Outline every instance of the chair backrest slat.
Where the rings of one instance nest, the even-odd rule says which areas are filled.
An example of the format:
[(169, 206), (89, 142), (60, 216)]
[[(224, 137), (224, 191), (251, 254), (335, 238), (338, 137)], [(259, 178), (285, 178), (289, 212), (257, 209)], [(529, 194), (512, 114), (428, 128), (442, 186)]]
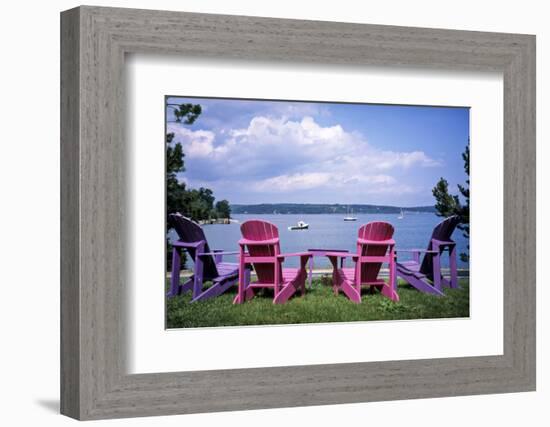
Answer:
[[(376, 221), (360, 226), (358, 233), (358, 239), (381, 241), (387, 240), (392, 238), (394, 231), (393, 226), (386, 222)], [(361, 282), (375, 281), (377, 278), (382, 265), (381, 263), (366, 263), (361, 266)], [(362, 245), (358, 244), (358, 255), (363, 256), (385, 256), (390, 245)]]
[[(203, 230), (200, 225), (188, 218), (176, 213), (168, 215), (168, 226), (176, 231), (180, 240), (185, 243), (194, 243), (200, 241), (205, 241), (204, 253), (211, 252)], [(203, 264), (203, 275), (205, 279), (212, 279), (219, 276), (215, 261), (212, 256), (206, 256), (202, 258)], [(196, 250), (190, 247), (188, 250), (190, 256), (194, 259)]]
[[(259, 281), (263, 283), (274, 283), (275, 279), (274, 275), (275, 267), (276, 255), (280, 254), (280, 245), (278, 240), (276, 243), (268, 243), (260, 245), (251, 245), (247, 247), (250, 256), (267, 257), (273, 257), (274, 264), (254, 264), (253, 266)], [(245, 222), (241, 226), (241, 231), (243, 238), (253, 241), (260, 242), (279, 238), (278, 228), (275, 225), (266, 221), (258, 220), (250, 220)], [(279, 278), (282, 274), (282, 270), (279, 270)]]

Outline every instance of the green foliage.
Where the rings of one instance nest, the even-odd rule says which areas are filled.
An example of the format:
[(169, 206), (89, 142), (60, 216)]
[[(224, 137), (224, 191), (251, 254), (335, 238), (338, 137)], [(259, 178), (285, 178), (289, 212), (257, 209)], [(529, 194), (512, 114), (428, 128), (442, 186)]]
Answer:
[(171, 144), (174, 138), (174, 133), (168, 133), (166, 136), (166, 171), (167, 175), (166, 179), (167, 203), (167, 213), (175, 213), (182, 204), (185, 197), (186, 190), (185, 183), (177, 181), (177, 173), (185, 171), (183, 147), (179, 142), (172, 146)]
[(370, 293), (368, 289), (363, 290), (362, 304), (353, 303), (341, 293), (337, 296), (333, 295), (332, 287), (321, 283), (321, 279), (314, 280), (312, 288), (307, 290), (303, 298), (298, 295), (284, 304), (276, 305), (272, 303), (273, 294), (268, 290), (258, 291), (258, 296), (243, 304), (237, 305), (232, 304), (237, 287), (215, 298), (190, 304), (190, 293), (167, 299), (167, 328), (289, 324), (363, 321), (376, 320), (421, 319), (468, 317), (470, 313), (469, 306), (469, 280), (464, 278), (459, 280), (459, 289), (445, 289), (445, 298), (422, 293), (407, 284), (401, 283), (399, 289), (400, 301), (396, 304), (377, 292)]
[(184, 160), (185, 156), (183, 152), (182, 146), (179, 142), (172, 146), (170, 144), (174, 137), (174, 133), (169, 133), (166, 138), (167, 143), (166, 156), (166, 169), (168, 174), (174, 174), (185, 171)]
[[(170, 243), (168, 237), (166, 237), (166, 269), (167, 271), (171, 271), (172, 265), (172, 251), (173, 247)], [(184, 264), (186, 260), (186, 256), (184, 251), (182, 254), (183, 258), (182, 259), (183, 264)]]
[[(210, 219), (223, 218), (229, 218), (230, 209), (227, 201), (223, 200), (214, 205), (215, 198), (211, 189), (201, 187), (197, 190), (193, 189), (187, 189), (185, 183), (178, 180), (177, 174), (185, 171), (185, 156), (181, 143), (176, 141), (174, 132), (166, 134), (166, 168), (167, 214), (178, 212), (197, 221)], [(176, 117), (176, 122), (188, 125), (193, 124), (200, 115), (202, 111), (201, 105), (195, 104), (168, 104), (174, 109), (174, 113)]]
[(198, 198), (204, 201), (209, 211), (213, 209), (214, 208), (214, 204), (215, 198), (213, 194), (212, 190), (208, 189), (209, 188), (200, 187), (198, 191)]
[(231, 213), (231, 209), (228, 201), (224, 199), (217, 202), (215, 206), (215, 210), (216, 210), (220, 218), (230, 218)]
[(432, 192), (436, 200), (435, 206), (437, 215), (443, 217), (448, 217), (454, 215), (460, 208), (460, 202), (458, 196), (449, 194), (448, 187), (448, 182), (444, 178), (440, 178), (440, 179), (434, 188), (433, 188)]
[(202, 112), (202, 107), (198, 104), (192, 104), (189, 103), (185, 104), (168, 104), (168, 107), (174, 108), (174, 114), (176, 118), (177, 123), (183, 123), (187, 125), (193, 124)]
[[(167, 214), (178, 212), (185, 216), (197, 221), (221, 218), (229, 218), (230, 209), (228, 200), (222, 200), (214, 205), (215, 199), (212, 190), (207, 188), (187, 189), (185, 182), (181, 182), (178, 178), (178, 174), (185, 171), (185, 156), (181, 142), (175, 141), (175, 133), (168, 133), (165, 140), (166, 146), (166, 200)], [(203, 111), (199, 104), (167, 104), (173, 108), (177, 123), (188, 125), (193, 124)], [(171, 268), (172, 258), (171, 247), (167, 239), (166, 265), (169, 271)], [(185, 253), (182, 253), (182, 260), (185, 264)]]
[(177, 211), (188, 217), (198, 221), (217, 217), (217, 215), (213, 216), (212, 217), (214, 200), (212, 190), (201, 187), (200, 189), (190, 189), (186, 191), (181, 203), (178, 207)]
[[(437, 215), (443, 217), (448, 217), (454, 215), (458, 215), (460, 219), (460, 223), (458, 227), (463, 233), (464, 237), (469, 238), (470, 225), (469, 224), (469, 216), (470, 204), (469, 198), (470, 194), (469, 187), (470, 182), (469, 178), (470, 168), (469, 156), (470, 152), (468, 143), (462, 155), (464, 163), (464, 169), (468, 177), (465, 186), (459, 184), (458, 189), (464, 201), (462, 204), (458, 195), (453, 195), (449, 193), (448, 184), (447, 180), (441, 178), (432, 190), (432, 192), (436, 200), (435, 206)], [(461, 260), (465, 262), (469, 260), (469, 254), (461, 252), (460, 256)]]
[[(470, 226), (469, 222), (470, 202), (470, 193), (469, 186), (470, 182), (469, 178), (470, 172), (470, 167), (469, 154), (470, 156), (469, 144), (462, 155), (464, 163), (464, 168), (468, 178), (466, 181), (466, 186), (458, 185), (459, 191), (464, 199), (465, 202), (461, 209), (460, 215), (462, 219), (461, 223), (458, 227), (463, 233), (466, 238), (469, 238)], [(470, 258), (468, 254), (461, 253), (460, 256), (462, 261), (466, 261)], [(469, 244), (468, 247), (469, 250)]]

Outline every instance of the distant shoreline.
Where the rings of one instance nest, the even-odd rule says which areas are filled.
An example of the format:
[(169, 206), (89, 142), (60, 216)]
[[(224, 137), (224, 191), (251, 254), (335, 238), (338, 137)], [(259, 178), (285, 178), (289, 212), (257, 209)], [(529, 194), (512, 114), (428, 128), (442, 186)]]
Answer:
[(355, 204), (343, 205), (345, 204), (308, 204), (286, 203), (275, 203), (271, 204), (231, 204), (231, 214), (331, 214), (349, 215), (364, 214), (396, 214), (402, 211), (405, 213), (436, 213), (435, 206), (419, 206), (405, 207), (385, 205)]

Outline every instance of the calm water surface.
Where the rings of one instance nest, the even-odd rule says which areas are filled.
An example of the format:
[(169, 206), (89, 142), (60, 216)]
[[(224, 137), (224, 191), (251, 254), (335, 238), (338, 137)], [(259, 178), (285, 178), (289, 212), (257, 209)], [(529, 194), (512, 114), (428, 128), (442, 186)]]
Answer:
[[(237, 241), (241, 238), (240, 229), (240, 224), (246, 220), (257, 219), (268, 221), (276, 225), (279, 230), (282, 252), (292, 253), (314, 248), (346, 249), (354, 252), (358, 229), (361, 225), (373, 221), (385, 221), (391, 223), (395, 229), (394, 238), (398, 249), (426, 248), (434, 226), (442, 220), (434, 214), (426, 213), (405, 213), (405, 218), (397, 219), (398, 214), (356, 214), (357, 222), (345, 222), (341, 214), (322, 214), (300, 215), (283, 214), (257, 215), (236, 214), (232, 217), (240, 223), (225, 225), (203, 225), (211, 249), (221, 249), (225, 251), (238, 251)], [(457, 244), (457, 253), (466, 252), (467, 244), (467, 239), (463, 237), (462, 232), (458, 229), (453, 233), (453, 238)], [(309, 230), (288, 231), (289, 226), (294, 225), (301, 220), (309, 224)], [(328, 259), (321, 257), (315, 259), (315, 267), (329, 267)], [(296, 266), (299, 258), (289, 258), (284, 261), (286, 266)], [(458, 260), (458, 268), (468, 268), (468, 264)], [(224, 260), (236, 262), (235, 256), (228, 256)], [(448, 265), (448, 258), (443, 256), (442, 265)], [(407, 255), (403, 254), (398, 258), (405, 259)]]

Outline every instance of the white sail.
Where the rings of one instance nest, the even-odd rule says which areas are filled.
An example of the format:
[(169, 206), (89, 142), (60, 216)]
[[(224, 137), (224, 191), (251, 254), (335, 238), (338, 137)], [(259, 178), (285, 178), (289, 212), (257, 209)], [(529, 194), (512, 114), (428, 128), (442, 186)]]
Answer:
[(348, 214), (344, 219), (344, 221), (355, 221), (358, 219), (352, 215), (353, 213), (353, 209), (351, 209), (351, 215), (350, 213), (349, 204), (348, 207)]

